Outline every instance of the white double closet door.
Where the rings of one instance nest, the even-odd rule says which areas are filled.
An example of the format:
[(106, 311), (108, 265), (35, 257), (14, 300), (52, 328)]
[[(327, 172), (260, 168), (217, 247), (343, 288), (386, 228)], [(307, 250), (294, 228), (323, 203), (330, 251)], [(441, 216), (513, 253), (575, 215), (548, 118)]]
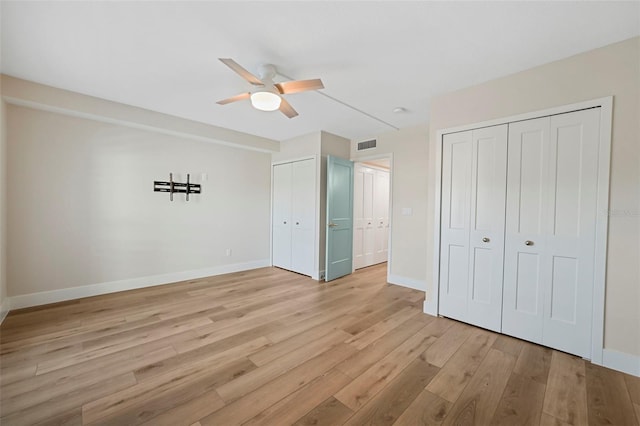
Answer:
[(273, 165), (272, 231), (272, 265), (307, 275), (312, 275), (314, 264), (316, 172), (315, 159), (310, 159), (288, 163)]
[(354, 172), (354, 241), (353, 248), (354, 269), (358, 269), (387, 261), (388, 257), (389, 222), (389, 171), (377, 169), (360, 164), (356, 164)]
[(440, 278), (440, 314), (588, 358), (591, 352), (591, 319), (594, 275), (596, 206), (599, 132), (599, 108), (578, 111), (443, 136)]

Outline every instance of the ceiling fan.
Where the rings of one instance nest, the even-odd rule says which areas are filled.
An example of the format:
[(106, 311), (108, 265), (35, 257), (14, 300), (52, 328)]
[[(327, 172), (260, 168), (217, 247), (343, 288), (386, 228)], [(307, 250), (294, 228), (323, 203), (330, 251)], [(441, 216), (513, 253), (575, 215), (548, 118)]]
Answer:
[(298, 114), (282, 95), (284, 95), (306, 91), (321, 89), (325, 87), (320, 79), (302, 80), (289, 81), (278, 83), (274, 83), (273, 79), (277, 73), (275, 66), (268, 64), (259, 66), (259, 78), (248, 71), (232, 59), (228, 58), (220, 58), (218, 59), (255, 87), (252, 91), (240, 94), (217, 102), (218, 104), (223, 105), (242, 100), (250, 99), (253, 107), (260, 110), (267, 111), (272, 111), (279, 110), (290, 119), (298, 115)]

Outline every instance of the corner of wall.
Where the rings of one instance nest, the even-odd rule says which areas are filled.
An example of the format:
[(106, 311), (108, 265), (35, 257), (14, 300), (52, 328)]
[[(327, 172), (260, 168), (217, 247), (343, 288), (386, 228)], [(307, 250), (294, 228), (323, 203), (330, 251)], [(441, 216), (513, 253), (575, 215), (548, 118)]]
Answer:
[(423, 312), (432, 316), (438, 316), (438, 302), (437, 298), (433, 296), (433, 290), (430, 290), (425, 282), (425, 300), (423, 303)]
[(321, 155), (324, 157), (330, 155), (346, 159), (350, 158), (351, 141), (349, 139), (324, 131), (320, 131), (321, 141)]
[(0, 304), (0, 324), (3, 324), (2, 323), (8, 314), (10, 310), (10, 302), (9, 298), (6, 297), (5, 296)]
[(640, 377), (640, 356), (619, 352), (614, 350), (605, 348), (603, 351), (603, 355), (602, 366), (632, 375)]
[(390, 284), (394, 284), (421, 291), (425, 292), (426, 286), (426, 282), (422, 280), (419, 280), (411, 278), (388, 273), (387, 280)]
[(294, 137), (289, 139), (283, 140), (279, 142), (280, 150), (271, 154), (272, 162), (285, 162), (291, 160), (295, 161), (304, 158), (320, 155), (321, 149), (321, 132), (318, 131)]
[(10, 309), (7, 296), (6, 265), (6, 205), (6, 184), (7, 180), (6, 171), (7, 126), (6, 113), (6, 104), (4, 100), (0, 99), (0, 324)]

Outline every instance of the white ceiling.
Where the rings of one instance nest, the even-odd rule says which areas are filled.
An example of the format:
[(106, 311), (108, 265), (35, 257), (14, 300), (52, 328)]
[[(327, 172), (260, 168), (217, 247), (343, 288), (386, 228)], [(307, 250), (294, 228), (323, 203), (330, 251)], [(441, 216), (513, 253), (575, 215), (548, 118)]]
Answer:
[[(247, 101), (221, 107), (214, 102), (247, 90), (249, 85), (216, 59), (229, 56), (256, 74), (259, 63), (274, 63), (281, 72), (296, 79), (323, 78), (325, 93), (400, 128), (427, 122), (430, 99), (435, 95), (455, 90), (608, 44), (640, 34), (640, 2), (406, 2), (265, 2), (59, 2), (1, 1), (1, 69), (3, 73), (49, 85), (278, 140), (323, 129), (356, 140), (393, 129), (316, 93), (291, 94), (288, 99), (301, 115), (291, 120), (277, 112), (267, 113), (253, 110)], [(396, 115), (391, 110), (400, 105), (408, 112)]]

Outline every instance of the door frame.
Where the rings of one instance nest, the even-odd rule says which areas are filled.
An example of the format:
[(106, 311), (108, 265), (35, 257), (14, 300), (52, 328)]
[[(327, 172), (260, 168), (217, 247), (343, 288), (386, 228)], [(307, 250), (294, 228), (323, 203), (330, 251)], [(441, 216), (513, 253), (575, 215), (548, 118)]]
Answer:
[(393, 179), (395, 165), (394, 164), (394, 158), (393, 153), (381, 153), (379, 154), (374, 154), (366, 156), (359, 156), (355, 158), (351, 158), (349, 159), (355, 163), (360, 163), (373, 160), (385, 159), (389, 159), (390, 168), (389, 171), (389, 227), (388, 244), (387, 267), (387, 282), (391, 282), (392, 261), (393, 255), (392, 246), (393, 224)]
[(599, 153), (597, 186), (595, 248), (591, 344), (591, 363), (603, 365), (604, 337), (604, 321), (606, 278), (607, 243), (609, 197), (613, 96), (609, 96), (577, 103), (559, 106), (517, 115), (438, 130), (436, 134), (435, 191), (434, 226), (433, 230), (434, 240), (433, 273), (432, 277), (433, 283), (431, 291), (427, 290), (424, 305), (424, 312), (435, 316), (439, 316), (440, 252), (441, 204), (442, 172), (442, 150), (443, 136), (447, 134), (527, 120), (592, 108), (600, 107), (600, 129), (598, 155)]
[[(388, 239), (389, 243), (387, 245), (387, 267), (389, 264), (389, 252), (390, 254), (389, 246), (390, 240), (391, 218), (391, 172), (392, 168), (390, 159), (390, 165), (388, 170), (382, 167), (367, 164), (363, 164), (367, 161), (385, 158), (389, 158), (386, 155), (385, 157), (373, 158), (366, 160), (350, 160), (354, 162), (354, 167), (356, 167), (359, 163), (361, 167), (366, 167), (371, 169), (385, 172), (389, 173), (389, 190), (388, 188), (389, 196), (389, 201), (388, 205), (389, 209), (389, 226)], [(355, 234), (355, 207), (354, 209), (354, 236)], [(354, 261), (352, 273), (356, 270)], [(354, 176), (354, 195), (355, 193), (355, 174)], [(355, 244), (354, 246), (354, 252), (355, 250)], [(355, 260), (355, 253), (354, 258)], [(355, 241), (355, 235), (354, 238)]]

